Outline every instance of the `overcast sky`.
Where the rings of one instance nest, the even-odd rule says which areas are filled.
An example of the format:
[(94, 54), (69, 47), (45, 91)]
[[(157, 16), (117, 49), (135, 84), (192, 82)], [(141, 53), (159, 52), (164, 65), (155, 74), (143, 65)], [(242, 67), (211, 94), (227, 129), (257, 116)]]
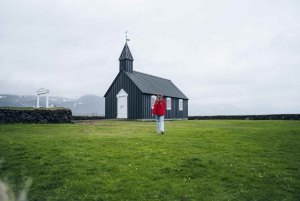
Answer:
[(189, 105), (217, 105), (228, 104), (237, 107), (250, 107), (256, 105), (266, 105), (284, 108), (298, 108), (300, 113), (300, 0), (186, 0), (182, 1), (176, 0), (159, 1), (151, 0), (83, 0), (43, 0), (2, 0), (0, 4), (0, 94), (35, 95), (37, 90), (43, 87), (50, 90), (50, 96), (57, 96), (76, 98), (88, 94), (103, 96), (119, 71), (119, 63), (118, 59), (125, 44), (125, 31), (128, 30), (128, 44), (134, 59), (133, 68), (138, 71), (169, 79), (189, 98)]

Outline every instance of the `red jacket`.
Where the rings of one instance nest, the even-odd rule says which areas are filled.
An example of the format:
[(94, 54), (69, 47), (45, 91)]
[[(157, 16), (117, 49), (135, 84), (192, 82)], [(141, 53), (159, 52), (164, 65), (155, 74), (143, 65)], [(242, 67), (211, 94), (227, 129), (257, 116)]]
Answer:
[(155, 101), (153, 111), (152, 109), (152, 114), (161, 116), (165, 115), (166, 103), (167, 102), (163, 99), (160, 106), (159, 102), (158, 104), (158, 100)]

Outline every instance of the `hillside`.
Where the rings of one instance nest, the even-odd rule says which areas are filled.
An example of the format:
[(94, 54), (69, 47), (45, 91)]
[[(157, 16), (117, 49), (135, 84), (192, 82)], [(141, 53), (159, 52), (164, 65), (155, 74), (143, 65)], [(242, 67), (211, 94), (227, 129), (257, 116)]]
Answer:
[[(76, 99), (69, 99), (69, 98), (49, 96), (49, 107), (65, 107), (71, 109), (73, 115), (104, 116), (105, 112), (105, 98), (94, 95), (86, 95)], [(36, 107), (37, 103), (37, 97), (30, 95), (22, 95), (24, 96), (5, 94), (0, 94), (0, 107)], [(41, 102), (38, 104), (42, 107), (46, 107), (46, 96), (41, 96), (39, 101)]]

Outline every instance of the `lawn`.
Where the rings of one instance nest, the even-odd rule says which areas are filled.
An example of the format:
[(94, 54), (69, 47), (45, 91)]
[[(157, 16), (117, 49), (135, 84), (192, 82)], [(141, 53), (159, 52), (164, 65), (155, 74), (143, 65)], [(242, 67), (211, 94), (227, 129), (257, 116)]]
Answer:
[(100, 121), (78, 122), (74, 124), (16, 124), (0, 125), (0, 178), (18, 195), (29, 178), (33, 179), (27, 196), (29, 201), (36, 200), (139, 200), (243, 200), (300, 200), (300, 121), (255, 121), (247, 120), (169, 121), (165, 122), (166, 131), (164, 135), (157, 134), (154, 122), (104, 120)]

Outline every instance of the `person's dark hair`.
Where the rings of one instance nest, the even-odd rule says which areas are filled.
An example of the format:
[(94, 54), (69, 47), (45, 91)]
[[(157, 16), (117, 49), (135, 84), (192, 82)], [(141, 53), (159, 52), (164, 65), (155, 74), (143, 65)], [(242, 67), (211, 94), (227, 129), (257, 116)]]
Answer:
[(163, 98), (163, 94), (161, 92), (159, 95), (158, 93), (157, 101), (158, 99), (158, 104), (161, 105), (162, 103)]

